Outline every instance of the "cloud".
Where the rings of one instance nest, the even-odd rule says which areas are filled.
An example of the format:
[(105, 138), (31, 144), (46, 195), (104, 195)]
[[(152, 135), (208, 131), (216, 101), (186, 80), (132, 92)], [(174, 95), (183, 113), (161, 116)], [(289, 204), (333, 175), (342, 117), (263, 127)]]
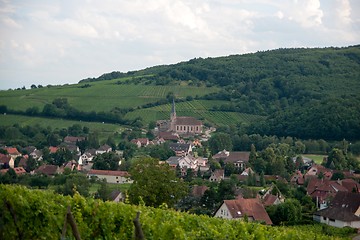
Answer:
[[(29, 85), (28, 80), (32, 83), (48, 84), (50, 80), (59, 83), (76, 82), (85, 77), (94, 77), (103, 73), (116, 70), (126, 71), (139, 69), (160, 64), (168, 64), (186, 60), (196, 57), (212, 57), (244, 53), (283, 47), (310, 47), (341, 46), (358, 44), (360, 38), (359, 17), (356, 12), (360, 10), (360, 2), (347, 0), (328, 1), (324, 0), (171, 0), (156, 0), (148, 1), (142, 0), (122, 1), (110, 0), (96, 1), (44, 0), (12, 1), (0, 0), (0, 84), (0, 89)], [(14, 81), (4, 81), (9, 78)]]

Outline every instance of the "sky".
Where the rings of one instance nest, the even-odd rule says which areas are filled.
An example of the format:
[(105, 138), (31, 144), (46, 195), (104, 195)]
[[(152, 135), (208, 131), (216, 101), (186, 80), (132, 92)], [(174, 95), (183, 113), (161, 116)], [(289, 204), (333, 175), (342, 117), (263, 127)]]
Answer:
[(200, 57), (205, 58), (247, 53), (281, 48), (314, 47), (342, 47), (360, 44), (360, 0), (173, 0), (50, 0), (0, 0), (0, 89), (30, 88), (31, 84), (40, 85), (59, 85), (76, 83), (85, 78), (99, 76), (104, 73), (115, 71), (127, 72), (153, 66), (176, 63)]

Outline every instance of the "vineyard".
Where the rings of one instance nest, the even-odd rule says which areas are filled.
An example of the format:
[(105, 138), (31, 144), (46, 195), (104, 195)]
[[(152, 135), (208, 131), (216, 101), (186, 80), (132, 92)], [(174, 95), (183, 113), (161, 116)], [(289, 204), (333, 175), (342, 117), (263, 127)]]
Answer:
[(30, 107), (36, 106), (41, 110), (46, 103), (50, 103), (56, 98), (67, 98), (71, 106), (86, 112), (95, 111), (109, 111), (115, 107), (124, 108), (134, 108), (149, 103), (155, 102), (166, 97), (169, 92), (173, 92), (177, 97), (182, 98), (189, 96), (195, 97), (196, 95), (201, 96), (210, 93), (218, 91), (218, 88), (197, 87), (193, 86), (171, 85), (162, 86), (134, 84), (116, 84), (118, 80), (91, 83), (89, 87), (84, 88), (82, 84), (67, 85), (59, 87), (41, 88), (26, 90), (0, 91), (0, 105), (5, 105), (10, 109), (23, 111)]
[[(203, 100), (192, 100), (194, 101), (181, 102), (176, 104), (176, 111), (178, 116), (192, 116), (199, 119), (206, 120), (211, 123), (218, 125), (250, 124), (250, 122), (260, 120), (265, 117), (260, 116), (236, 112), (214, 111), (210, 111), (214, 107), (219, 107), (230, 103), (227, 101)], [(161, 119), (168, 119), (170, 115), (171, 108), (171, 104), (167, 104), (149, 108), (136, 110), (127, 114), (125, 118), (132, 119), (137, 117), (141, 117), (145, 123), (147, 123)]]
[[(167, 209), (158, 209), (141, 206), (136, 206), (120, 203), (106, 202), (90, 199), (86, 199), (77, 194), (73, 197), (57, 195), (50, 191), (30, 190), (20, 186), (0, 185), (0, 202), (2, 210), (0, 214), (0, 239), (59, 239), (63, 232), (66, 213), (69, 205), (77, 227), (78, 232), (82, 239), (133, 239), (135, 235), (133, 221), (138, 211), (140, 211), (140, 222), (145, 239), (283, 239), (351, 239), (342, 236), (346, 231), (335, 229), (324, 233), (324, 226), (318, 225), (295, 227), (274, 227), (262, 225), (258, 223), (251, 223), (213, 218), (205, 216), (198, 216)], [(68, 230), (64, 237), (74, 239), (72, 231)]]

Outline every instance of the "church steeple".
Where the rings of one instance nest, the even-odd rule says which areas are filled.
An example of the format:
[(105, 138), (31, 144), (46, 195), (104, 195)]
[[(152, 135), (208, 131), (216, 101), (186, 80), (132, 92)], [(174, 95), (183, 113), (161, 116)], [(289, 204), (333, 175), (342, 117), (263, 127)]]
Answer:
[(176, 117), (176, 115), (175, 102), (173, 97), (172, 107), (170, 116), (170, 120), (174, 120)]

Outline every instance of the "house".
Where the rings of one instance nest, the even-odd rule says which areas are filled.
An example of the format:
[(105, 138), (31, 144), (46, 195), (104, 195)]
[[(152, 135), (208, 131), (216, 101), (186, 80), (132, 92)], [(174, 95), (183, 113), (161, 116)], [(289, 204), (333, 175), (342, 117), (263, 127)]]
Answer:
[(74, 160), (70, 160), (72, 161), (69, 161), (65, 163), (64, 162), (63, 168), (65, 168), (63, 169), (68, 168), (72, 171), (75, 169), (77, 169), (77, 167), (78, 163)]
[(185, 156), (191, 153), (192, 152), (192, 148), (190, 144), (173, 143), (169, 143), (169, 148), (175, 152), (176, 156)]
[(11, 155), (7, 155), (3, 154), (0, 153), (0, 166), (2, 166), (2, 168), (14, 168), (14, 163), (15, 163), (14, 159)]
[(282, 203), (281, 199), (279, 197), (269, 193), (270, 194), (265, 194), (262, 198), (262, 202), (264, 206), (265, 207), (273, 205), (276, 205)]
[(9, 155), (14, 159), (15, 159), (20, 156), (22, 156), (22, 154), (16, 149), (18, 148), (10, 147), (5, 147), (4, 150), (6, 150), (8, 154)]
[(59, 148), (58, 147), (50, 146), (49, 148), (49, 152), (52, 154), (57, 152)]
[(158, 137), (159, 141), (161, 139), (165, 141), (175, 141), (179, 140), (179, 135), (175, 133), (169, 132), (160, 132), (158, 133)]
[(108, 199), (111, 201), (116, 202), (124, 202), (125, 200), (125, 193), (124, 195), (121, 191), (117, 190), (113, 190), (109, 195)]
[(130, 178), (130, 174), (126, 171), (121, 171), (101, 170), (96, 170), (92, 169), (88, 172), (87, 176), (90, 178), (94, 176), (94, 177), (98, 177), (100, 179), (106, 179), (108, 183), (116, 183), (120, 184), (127, 183), (132, 183), (132, 181)]
[(145, 147), (149, 145), (150, 143), (148, 138), (136, 138), (138, 139), (134, 139), (130, 141), (135, 144), (135, 146), (136, 144), (138, 148), (143, 147)]
[(81, 155), (80, 156), (78, 160), (78, 164), (81, 165), (85, 165), (92, 161), (94, 157), (94, 155), (87, 151)]
[(306, 173), (304, 177), (306, 182), (307, 179), (314, 178), (318, 177), (321, 173), (325, 179), (331, 179), (332, 175), (332, 170), (330, 169), (328, 169), (321, 165), (315, 164), (314, 163)]
[(251, 221), (263, 222), (268, 225), (272, 225), (272, 222), (264, 207), (261, 203), (257, 198), (246, 199), (242, 198), (243, 199), (229, 200), (224, 200), (222, 204), (216, 211), (214, 217), (229, 219), (238, 219), (242, 220), (246, 218)]
[(26, 168), (28, 159), (29, 159), (29, 155), (23, 155), (18, 164), (19, 168), (20, 167)]
[(346, 188), (348, 192), (360, 193), (360, 184), (354, 180), (352, 179), (344, 179), (337, 182), (339, 183), (339, 184)]
[[(21, 175), (27, 172), (25, 170), (23, 167), (16, 167), (14, 168), (13, 169), (17, 175)], [(0, 172), (0, 174), (6, 174), (4, 173), (8, 172), (9, 169), (1, 169)]]
[(38, 161), (42, 161), (44, 159), (42, 158), (43, 154), (42, 151), (38, 150), (33, 150), (35, 151), (32, 151), (29, 155), (34, 159)]
[(49, 176), (54, 176), (54, 175), (62, 173), (61, 169), (58, 166), (54, 165), (43, 165), (41, 166), (34, 171), (35, 173), (39, 174), (43, 174)]
[(249, 167), (250, 168), (246, 168), (240, 175), (246, 176), (253, 175), (255, 172)]
[(186, 156), (180, 158), (179, 160), (179, 164), (180, 168), (191, 169), (196, 170), (198, 168), (197, 159), (190, 155), (186, 155)]
[(84, 141), (85, 139), (85, 137), (68, 136), (67, 136), (64, 139), (64, 143), (74, 145), (76, 145), (77, 142)]
[(180, 161), (181, 157), (176, 156), (172, 156), (170, 157), (166, 160), (166, 164), (167, 162), (171, 167), (176, 168), (179, 164), (179, 159)]
[(219, 182), (224, 179), (224, 170), (222, 169), (216, 169), (211, 175), (209, 179), (210, 182)]
[(317, 207), (321, 209), (326, 208), (330, 200), (335, 196), (337, 192), (347, 192), (348, 190), (337, 182), (338, 181), (332, 181), (325, 179), (311, 178), (309, 182), (308, 183), (307, 190), (307, 194), (313, 198), (316, 202), (317, 203)]
[(346, 227), (346, 226), (354, 228), (360, 228), (360, 193), (342, 192), (337, 192), (333, 200), (330, 202), (329, 207), (318, 211), (314, 213), (313, 218), (315, 221), (336, 227)]
[(248, 164), (249, 160), (250, 152), (240, 152), (242, 151), (236, 152), (231, 152), (224, 150), (223, 150), (214, 155), (213, 158), (214, 159), (218, 161), (222, 160), (226, 165), (226, 163), (230, 163), (234, 164), (234, 166), (241, 169), (245, 169)]
[(100, 148), (96, 150), (96, 155), (106, 153), (108, 153), (112, 151), (112, 148), (108, 145), (106, 144), (100, 147)]
[(290, 183), (294, 185), (298, 185), (300, 186), (304, 185), (304, 177), (302, 173), (300, 173), (302, 172), (298, 170), (291, 176)]

